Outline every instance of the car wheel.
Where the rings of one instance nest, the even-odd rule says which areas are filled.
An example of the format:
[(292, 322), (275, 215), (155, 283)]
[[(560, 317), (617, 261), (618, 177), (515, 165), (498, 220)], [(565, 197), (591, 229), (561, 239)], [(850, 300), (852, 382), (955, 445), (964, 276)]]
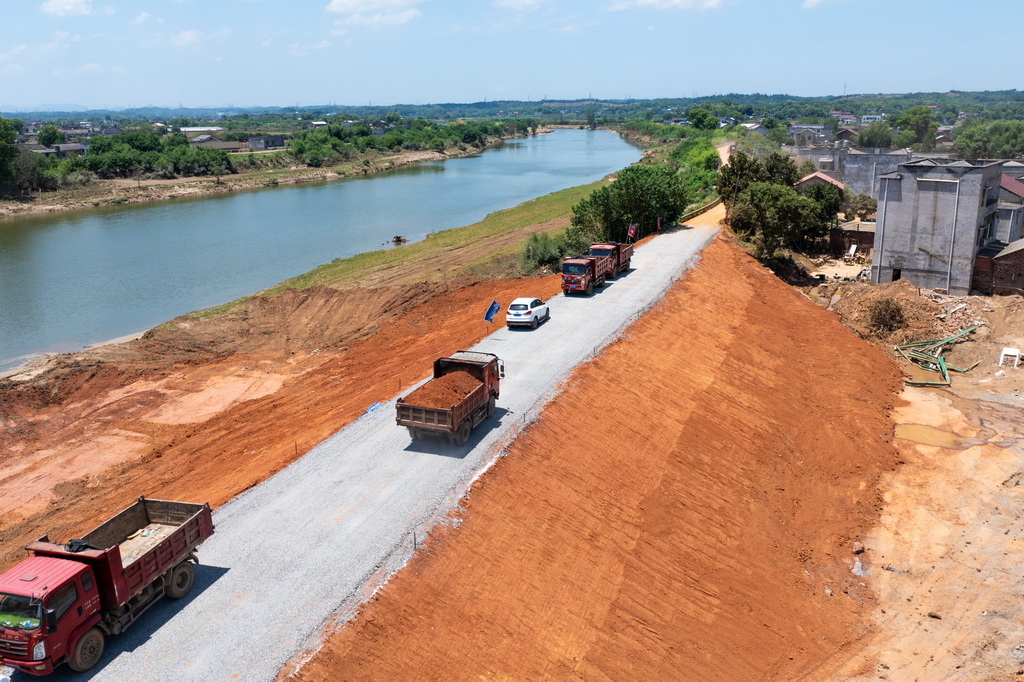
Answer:
[(550, 314), (550, 310), (549, 308), (546, 312), (545, 318), (545, 322), (549, 320), (550, 320), (551, 316)]
[(538, 320), (536, 316), (535, 315), (531, 321), (531, 329), (536, 329), (538, 325)]

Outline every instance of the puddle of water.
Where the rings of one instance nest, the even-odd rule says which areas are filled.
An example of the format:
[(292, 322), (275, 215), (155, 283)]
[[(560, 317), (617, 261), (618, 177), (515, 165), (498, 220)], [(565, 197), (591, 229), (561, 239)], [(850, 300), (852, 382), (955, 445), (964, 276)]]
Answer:
[(962, 449), (965, 444), (960, 437), (953, 433), (941, 430), (931, 426), (918, 424), (897, 424), (895, 430), (895, 437), (921, 444), (949, 449)]

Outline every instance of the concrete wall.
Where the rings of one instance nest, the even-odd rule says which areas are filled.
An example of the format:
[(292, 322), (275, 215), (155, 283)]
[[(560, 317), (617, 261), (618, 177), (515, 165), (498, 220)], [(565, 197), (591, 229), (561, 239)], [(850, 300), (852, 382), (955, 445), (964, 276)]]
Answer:
[(1000, 161), (984, 165), (954, 164), (937, 165), (929, 160), (899, 164), (896, 172), (879, 179), (879, 215), (871, 273), (871, 283), (884, 283), (903, 277), (919, 287), (942, 290), (952, 294), (966, 294), (970, 292), (980, 225), (995, 227)]
[(889, 150), (877, 150), (873, 152), (865, 153), (861, 149), (846, 155), (843, 165), (843, 183), (855, 194), (867, 194), (877, 199), (879, 195), (879, 187), (878, 176), (896, 171), (898, 165), (911, 159), (906, 152), (893, 153)]

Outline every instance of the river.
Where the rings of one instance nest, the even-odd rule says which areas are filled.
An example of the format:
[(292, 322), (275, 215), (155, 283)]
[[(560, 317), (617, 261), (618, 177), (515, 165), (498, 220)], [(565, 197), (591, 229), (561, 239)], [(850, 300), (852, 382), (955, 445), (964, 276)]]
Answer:
[(472, 157), (425, 163), (365, 178), (140, 205), (102, 208), (54, 215), (0, 220), (0, 370), (11, 368), (43, 352), (69, 352), (108, 340), (138, 333), (182, 314), (220, 304), (260, 290), (332, 260), (388, 246), (395, 234), (416, 242), (432, 232), (475, 223), (491, 213), (555, 191), (595, 181), (640, 159), (640, 150), (608, 131), (558, 130), (551, 133), (508, 142)]

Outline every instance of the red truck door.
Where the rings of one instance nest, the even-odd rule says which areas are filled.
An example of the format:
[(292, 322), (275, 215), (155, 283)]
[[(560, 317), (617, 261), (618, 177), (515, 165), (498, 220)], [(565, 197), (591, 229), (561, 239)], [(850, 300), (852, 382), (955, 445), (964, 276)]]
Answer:
[(71, 657), (74, 653), (71, 649), (81, 634), (98, 621), (99, 597), (91, 568), (82, 573), (50, 592), (43, 608), (53, 611), (57, 627), (56, 632), (50, 634), (48, 641), (48, 653), (52, 661), (56, 662), (65, 656)]

